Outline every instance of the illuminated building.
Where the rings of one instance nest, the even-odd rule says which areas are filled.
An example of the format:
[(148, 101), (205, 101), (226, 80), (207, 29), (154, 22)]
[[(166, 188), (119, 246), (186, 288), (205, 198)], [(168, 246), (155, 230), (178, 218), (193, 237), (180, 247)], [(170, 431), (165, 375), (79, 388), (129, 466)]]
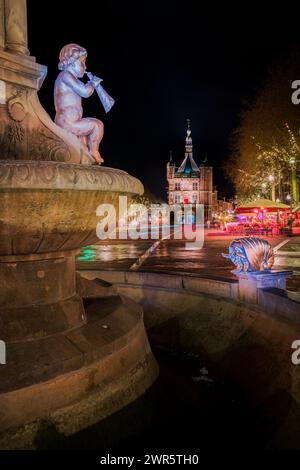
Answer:
[(187, 120), (188, 126), (185, 147), (185, 157), (178, 169), (173, 161), (171, 154), (167, 167), (168, 195), (168, 202), (170, 205), (175, 204), (204, 204), (204, 216), (205, 220), (211, 220), (213, 212), (217, 210), (218, 203), (217, 198), (217, 192), (213, 185), (213, 167), (207, 166), (203, 163), (198, 167), (193, 157), (193, 148), (190, 123), (190, 119)]

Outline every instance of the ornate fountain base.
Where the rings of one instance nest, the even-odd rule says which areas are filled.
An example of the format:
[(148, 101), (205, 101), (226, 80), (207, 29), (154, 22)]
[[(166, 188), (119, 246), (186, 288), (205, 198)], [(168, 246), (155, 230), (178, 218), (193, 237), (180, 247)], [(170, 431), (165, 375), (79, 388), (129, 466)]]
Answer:
[[(2, 288), (0, 299), (0, 326), (1, 338), (8, 343), (22, 341), (32, 341), (48, 336), (61, 333), (66, 330), (82, 326), (86, 320), (85, 313), (82, 300), (76, 292), (75, 273), (75, 262), (74, 251), (66, 252), (32, 255), (0, 257), (0, 281)], [(0, 374), (4, 374), (1, 367)], [(8, 362), (13, 363), (14, 359)]]
[(143, 193), (143, 185), (124, 171), (91, 165), (95, 162), (78, 138), (55, 125), (40, 104), (37, 93), (46, 75), (46, 68), (36, 63), (34, 57), (27, 57), (26, 0), (5, 1), (5, 13), (2, 6), (2, 24), (0, 28), (0, 261), (0, 339), (6, 343), (6, 365), (0, 365), (0, 447), (13, 449), (38, 447), (39, 438), (44, 438), (45, 425), (58, 433), (68, 435), (94, 423), (124, 406), (144, 392), (155, 380), (158, 370), (150, 349), (143, 323), (143, 310), (132, 301), (116, 294), (111, 286), (101, 281), (90, 283), (76, 279), (74, 254), (76, 250), (96, 242), (97, 209), (102, 204), (111, 204), (119, 216), (119, 196), (131, 196)]
[(38, 448), (40, 439), (45, 443), (52, 434), (69, 435), (100, 420), (123, 407), (141, 395), (154, 381), (158, 373), (158, 367), (150, 349), (143, 322), (143, 311), (135, 302), (117, 294), (111, 285), (101, 280), (87, 281), (75, 275), (75, 254), (79, 248), (96, 242), (97, 209), (100, 204), (111, 203), (119, 214), (119, 195), (128, 195), (129, 201), (133, 194), (140, 194), (144, 191), (141, 183), (123, 171), (100, 167), (95, 168), (63, 163), (21, 161), (11, 162), (0, 162), (0, 339), (6, 342), (6, 365), (0, 365), (0, 449)]
[[(83, 299), (76, 293), (67, 299), (52, 303), (16, 308), (9, 308), (4, 312), (7, 318), (11, 317), (6, 330), (7, 364), (0, 367), (0, 449), (12, 449), (37, 448), (41, 441), (45, 442), (54, 430), (56, 435), (67, 436), (93, 424), (125, 406), (143, 393), (157, 379), (158, 367), (151, 352), (144, 326), (142, 308), (126, 297), (117, 295), (111, 285), (100, 280), (90, 281), (82, 280), (77, 277), (77, 290), (83, 295)], [(73, 262), (73, 258), (62, 259), (55, 265), (55, 260), (47, 261), (54, 271), (58, 266), (56, 278), (52, 271), (51, 281), (58, 282), (67, 265)], [(45, 286), (45, 276), (41, 276), (40, 292)], [(1, 276), (9, 268), (1, 266)], [(70, 289), (71, 283), (64, 283), (65, 289)], [(29, 261), (24, 270), (33, 268)]]

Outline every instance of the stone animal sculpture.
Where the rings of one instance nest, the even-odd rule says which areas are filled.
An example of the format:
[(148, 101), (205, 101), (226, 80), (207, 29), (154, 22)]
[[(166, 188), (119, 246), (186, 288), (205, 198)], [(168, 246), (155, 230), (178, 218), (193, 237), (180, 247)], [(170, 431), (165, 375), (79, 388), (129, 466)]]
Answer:
[(269, 242), (261, 238), (249, 237), (245, 237), (234, 240), (229, 247), (229, 254), (223, 254), (224, 257), (230, 259), (236, 266), (236, 270), (232, 271), (234, 273), (246, 272), (265, 271), (270, 270), (274, 263), (274, 252)]

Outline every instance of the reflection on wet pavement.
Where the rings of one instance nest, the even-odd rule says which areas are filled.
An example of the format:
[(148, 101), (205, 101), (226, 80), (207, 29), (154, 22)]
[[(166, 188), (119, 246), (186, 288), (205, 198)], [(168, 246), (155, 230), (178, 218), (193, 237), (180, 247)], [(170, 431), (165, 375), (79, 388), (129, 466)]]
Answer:
[[(184, 240), (163, 240), (153, 253), (145, 260), (140, 269), (141, 271), (164, 272), (172, 272), (202, 276), (235, 278), (231, 271), (234, 267), (228, 260), (222, 257), (222, 253), (227, 253), (229, 244), (234, 239), (230, 237), (206, 237), (204, 245), (202, 249), (192, 250), (186, 250)], [(77, 258), (77, 265), (78, 269), (87, 269), (91, 270), (102, 269), (110, 269), (125, 270), (129, 269), (144, 252), (153, 244), (153, 240), (109, 240), (100, 242), (96, 245), (86, 247), (81, 250), (80, 254)], [(300, 262), (298, 267), (293, 265), (294, 274), (293, 278), (288, 281), (288, 289), (295, 291), (300, 291)], [(283, 246), (288, 251), (300, 252), (300, 236)], [(292, 267), (288, 264), (292, 262), (288, 257), (284, 257), (284, 265), (276, 266), (276, 269), (288, 269)], [(280, 237), (268, 238), (268, 240), (274, 247), (280, 244), (284, 239)]]
[(90, 270), (99, 269), (129, 269), (136, 259), (140, 256), (152, 245), (152, 241), (122, 241), (118, 240), (114, 241), (111, 240), (100, 242), (96, 245), (89, 246), (82, 249), (76, 259), (78, 269), (92, 269)]
[(202, 275), (215, 275), (219, 276), (234, 277), (231, 273), (232, 267), (225, 258), (222, 257), (222, 253), (228, 251), (224, 241), (210, 240), (205, 242), (204, 247), (200, 250), (186, 250), (184, 241), (168, 240), (164, 240), (159, 246), (155, 252), (151, 255), (143, 266), (143, 270), (152, 271), (168, 271), (190, 273)]

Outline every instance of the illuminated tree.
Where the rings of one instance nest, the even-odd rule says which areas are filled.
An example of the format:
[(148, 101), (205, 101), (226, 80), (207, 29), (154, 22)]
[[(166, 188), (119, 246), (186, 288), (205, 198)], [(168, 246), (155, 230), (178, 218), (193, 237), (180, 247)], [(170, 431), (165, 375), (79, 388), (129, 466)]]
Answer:
[(260, 196), (275, 198), (275, 186), (278, 197), (282, 198), (282, 184), (284, 180), (290, 179), (292, 186), (293, 198), (295, 202), (298, 198), (296, 182), (296, 174), (300, 161), (300, 107), (294, 105), (291, 100), (292, 90), (291, 85), (293, 81), (300, 77), (300, 55), (294, 53), (285, 62), (271, 68), (269, 76), (264, 85), (258, 93), (252, 103), (248, 105), (241, 115), (240, 125), (233, 134), (233, 150), (231, 158), (226, 167), (227, 172), (234, 184), (238, 195), (244, 199)]
[(132, 202), (136, 204), (142, 204), (149, 208), (151, 205), (152, 204), (161, 204), (165, 202), (160, 198), (151, 193), (146, 187), (143, 195), (134, 195), (132, 199)]

